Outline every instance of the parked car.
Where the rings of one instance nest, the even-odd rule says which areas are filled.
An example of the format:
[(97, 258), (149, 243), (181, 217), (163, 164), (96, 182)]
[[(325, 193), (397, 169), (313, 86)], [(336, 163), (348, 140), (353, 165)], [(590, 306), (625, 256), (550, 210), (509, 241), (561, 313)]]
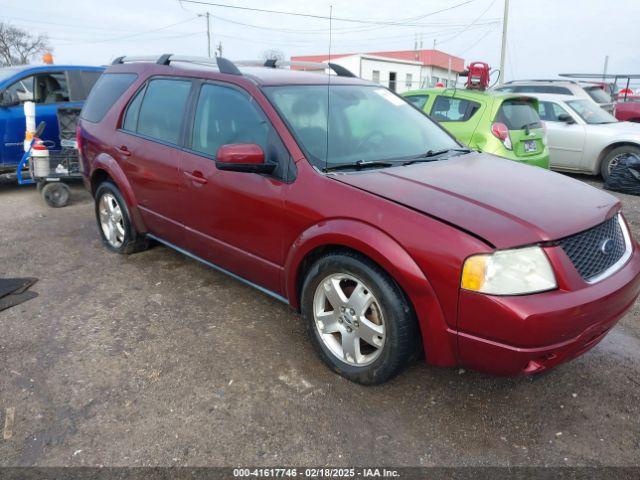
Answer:
[(435, 88), (408, 92), (402, 95), (411, 103), (428, 114), (462, 143), (474, 149), (531, 165), (549, 168), (549, 158), (545, 140), (543, 125), (537, 113), (537, 103), (533, 98), (510, 94), (498, 94), (473, 90)]
[(615, 117), (620, 121), (624, 121), (640, 123), (640, 96), (629, 96), (625, 99), (621, 99), (616, 102), (615, 109)]
[(83, 108), (78, 133), (86, 185), (95, 197), (95, 212), (101, 237), (107, 249), (124, 255), (145, 249), (153, 239), (249, 284), (300, 311), (313, 346), (327, 366), (350, 380), (366, 384), (380, 383), (392, 377), (423, 350), (429, 363), (451, 367), (458, 364), (497, 374), (537, 373), (574, 357), (597, 344), (632, 304), (640, 291), (640, 253), (622, 215), (620, 202), (610, 194), (568, 177), (465, 149), (434, 121), (386, 88), (353, 77), (346, 69), (335, 66), (337, 76), (277, 68), (239, 67), (228, 61), (164, 55), (159, 58), (118, 59), (100, 78)]
[(640, 154), (640, 124), (628, 122), (620, 122), (614, 117), (597, 106), (592, 101), (564, 95), (535, 94), (538, 99), (540, 116), (546, 124), (551, 167), (557, 170), (578, 172), (596, 175), (600, 174), (606, 179), (609, 175), (611, 168), (617, 164), (620, 158), (630, 153)]
[(593, 82), (566, 80), (557, 80), (550, 79), (546, 80), (519, 80), (507, 82), (503, 85), (494, 89), (494, 91), (534, 94), (549, 94), (570, 95), (581, 98), (592, 100), (609, 113), (613, 114), (615, 103), (610, 93), (608, 84), (600, 82)]
[(23, 145), (26, 125), (23, 107), (24, 102), (33, 101), (36, 105), (36, 123), (43, 121), (47, 124), (42, 138), (55, 149), (59, 149), (59, 133), (56, 113), (59, 107), (81, 107), (89, 92), (105, 67), (54, 65), (44, 65), (40, 66), (24, 65), (20, 66), (0, 68), (0, 173), (14, 172), (24, 152)]

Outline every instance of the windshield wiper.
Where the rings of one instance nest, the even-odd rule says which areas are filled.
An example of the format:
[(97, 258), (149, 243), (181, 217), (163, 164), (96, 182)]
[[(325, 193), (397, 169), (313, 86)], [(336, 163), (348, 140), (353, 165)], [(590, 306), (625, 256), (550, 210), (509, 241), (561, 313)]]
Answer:
[(439, 157), (445, 154), (450, 152), (454, 152), (460, 154), (466, 154), (471, 153), (472, 150), (464, 148), (457, 148), (453, 149), (429, 150), (428, 151), (413, 158), (413, 159), (403, 162), (403, 165), (409, 165), (414, 163), (423, 162), (435, 161)]
[(339, 170), (345, 170), (350, 169), (361, 170), (365, 168), (388, 167), (393, 166), (398, 162), (382, 161), (369, 161), (359, 160), (353, 163), (349, 163), (339, 164), (327, 166), (324, 170), (325, 172)]

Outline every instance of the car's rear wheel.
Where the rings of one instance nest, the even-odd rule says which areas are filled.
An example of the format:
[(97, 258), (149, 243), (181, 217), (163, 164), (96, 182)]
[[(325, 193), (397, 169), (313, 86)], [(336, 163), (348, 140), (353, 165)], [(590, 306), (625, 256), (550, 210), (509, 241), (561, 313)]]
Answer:
[(96, 190), (95, 201), (95, 209), (98, 226), (102, 240), (106, 247), (112, 251), (123, 254), (128, 254), (143, 250), (147, 248), (149, 243), (148, 239), (136, 231), (132, 223), (126, 203), (117, 187), (112, 183), (107, 181), (102, 183)]
[(301, 309), (311, 341), (322, 359), (329, 367), (349, 380), (368, 385), (382, 383), (399, 373), (416, 354), (420, 338), (414, 313), (404, 294), (386, 272), (368, 259), (349, 252), (329, 254), (317, 260), (307, 273), (302, 290)]
[(621, 159), (630, 154), (640, 155), (640, 147), (629, 145), (618, 147), (610, 151), (603, 159), (601, 165), (601, 175), (605, 181), (608, 179), (613, 168), (619, 163)]

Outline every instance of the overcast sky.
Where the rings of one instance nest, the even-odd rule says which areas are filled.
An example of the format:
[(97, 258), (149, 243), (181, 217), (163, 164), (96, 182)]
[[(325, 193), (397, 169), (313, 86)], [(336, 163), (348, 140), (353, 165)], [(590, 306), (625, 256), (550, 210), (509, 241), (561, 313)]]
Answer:
[[(171, 53), (206, 55), (205, 19), (196, 15), (209, 11), (212, 16), (212, 44), (222, 42), (223, 56), (233, 59), (256, 59), (264, 49), (277, 48), (288, 57), (292, 55), (326, 53), (329, 42), (329, 20), (256, 12), (166, 0), (0, 0), (0, 20), (50, 36), (56, 63), (103, 64), (120, 55)], [(438, 49), (471, 60), (485, 61), (495, 68), (499, 65), (502, 19), (504, 0), (470, 0), (464, 5), (451, 9), (466, 0), (417, 0), (413, 1), (363, 0), (316, 0), (307, 2), (290, 0), (209, 0), (218, 3), (327, 16), (332, 4), (334, 17), (371, 21), (412, 23), (405, 26), (333, 21), (333, 53), (413, 49), (416, 38), (427, 48), (432, 48), (434, 39)], [(554, 76), (563, 72), (602, 72), (605, 55), (610, 55), (609, 72), (640, 73), (640, 35), (638, 31), (640, 0), (511, 0), (506, 69), (506, 79)], [(426, 15), (447, 8), (441, 13)]]

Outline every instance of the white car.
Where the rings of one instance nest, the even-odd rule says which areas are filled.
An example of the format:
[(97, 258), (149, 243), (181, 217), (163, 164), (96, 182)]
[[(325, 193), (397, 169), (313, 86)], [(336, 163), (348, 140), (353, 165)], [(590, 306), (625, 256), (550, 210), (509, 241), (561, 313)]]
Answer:
[(550, 79), (548, 80), (517, 80), (508, 82), (496, 88), (495, 91), (532, 94), (552, 94), (571, 95), (580, 98), (591, 99), (602, 108), (613, 115), (615, 105), (614, 100), (610, 94), (606, 91), (600, 83), (577, 81), (565, 79)]
[(555, 170), (601, 175), (606, 179), (613, 165), (617, 164), (620, 158), (630, 153), (640, 154), (640, 123), (620, 122), (610, 114), (602, 109), (592, 100), (566, 95), (540, 94), (528, 94), (539, 100), (539, 114), (546, 126), (551, 168)]

